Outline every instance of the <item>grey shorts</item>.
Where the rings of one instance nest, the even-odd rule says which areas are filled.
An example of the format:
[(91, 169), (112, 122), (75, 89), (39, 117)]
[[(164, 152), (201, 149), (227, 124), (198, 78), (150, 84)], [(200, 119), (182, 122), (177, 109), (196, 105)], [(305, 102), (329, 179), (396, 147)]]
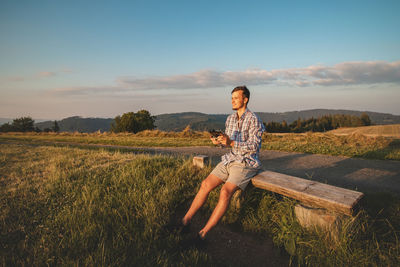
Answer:
[(232, 183), (239, 187), (240, 189), (244, 190), (250, 181), (252, 177), (254, 177), (257, 173), (261, 171), (261, 168), (257, 168), (246, 166), (246, 164), (237, 162), (231, 162), (226, 165), (225, 166), (221, 161), (214, 169), (211, 173), (216, 176), (223, 181)]

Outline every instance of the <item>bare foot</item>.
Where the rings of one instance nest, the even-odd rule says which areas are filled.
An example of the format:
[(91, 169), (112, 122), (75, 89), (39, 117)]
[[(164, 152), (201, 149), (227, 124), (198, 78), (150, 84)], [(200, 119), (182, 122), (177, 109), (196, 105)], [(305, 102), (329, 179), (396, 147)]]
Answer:
[(199, 234), (198, 232), (200, 238), (204, 240), (206, 236), (206, 232), (204, 230), (200, 230)]
[(182, 219), (182, 222), (183, 226), (187, 226), (190, 222), (190, 219), (189, 219), (185, 217)]

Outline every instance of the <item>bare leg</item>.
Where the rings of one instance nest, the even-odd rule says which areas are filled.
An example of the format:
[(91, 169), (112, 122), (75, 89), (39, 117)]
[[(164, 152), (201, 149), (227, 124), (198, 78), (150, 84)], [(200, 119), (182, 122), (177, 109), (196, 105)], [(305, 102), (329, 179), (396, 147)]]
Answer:
[(210, 192), (211, 191), (216, 187), (222, 183), (224, 182), (216, 176), (212, 174), (211, 174), (202, 182), (201, 186), (192, 203), (191, 206), (182, 220), (183, 225), (187, 225), (196, 213), (203, 205), (207, 199), (208, 196)]
[(204, 228), (200, 230), (199, 234), (203, 239), (209, 231), (217, 224), (226, 211), (229, 205), (231, 197), (237, 189), (240, 189), (235, 184), (228, 182), (227, 181), (221, 189), (219, 200), (213, 212)]

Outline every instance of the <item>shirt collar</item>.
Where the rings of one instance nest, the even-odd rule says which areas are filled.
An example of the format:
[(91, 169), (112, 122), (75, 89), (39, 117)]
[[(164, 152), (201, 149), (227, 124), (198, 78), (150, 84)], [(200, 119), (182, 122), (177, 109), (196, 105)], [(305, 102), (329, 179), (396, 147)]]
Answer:
[(245, 116), (249, 110), (246, 106), (246, 108), (244, 112), (240, 118), (238, 118), (238, 114), (236, 110), (236, 117), (235, 115), (236, 119), (241, 120), (239, 119), (244, 119)]

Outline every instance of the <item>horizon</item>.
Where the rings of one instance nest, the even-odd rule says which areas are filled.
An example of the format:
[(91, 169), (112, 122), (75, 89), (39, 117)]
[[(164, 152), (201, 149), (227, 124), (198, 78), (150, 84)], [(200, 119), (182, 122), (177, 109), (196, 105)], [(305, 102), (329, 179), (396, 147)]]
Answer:
[(398, 32), (400, 25), (400, 1), (392, 0), (338, 1), (332, 2), (310, 1), (211, 1), (192, 2), (180, 1), (115, 1), (111, 2), (79, 1), (57, 2), (45, 0), (25, 3), (6, 0), (1, 3), (0, 17), (0, 118), (15, 118), (28, 116), (42, 120), (57, 120), (74, 116), (90, 118), (113, 118), (124, 113), (145, 109), (154, 115), (187, 112), (200, 112), (206, 114), (227, 114), (231, 113), (230, 92), (236, 86), (246, 84), (251, 92), (249, 107), (252, 111), (278, 113), (317, 109), (335, 109), (367, 111), (400, 115), (400, 36)]
[[(375, 111), (365, 110), (355, 110), (337, 109), (315, 108), (316, 109), (294, 110), (279, 112), (272, 112), (256, 111), (253, 112), (257, 113), (264, 113), (279, 114), (297, 112), (301, 112), (317, 110), (344, 111), (367, 112), (377, 113), (382, 114), (387, 114), (395, 116), (400, 116), (399, 114), (395, 114)], [(24, 117), (30, 117), (36, 122), (34, 123), (49, 121), (61, 121), (61, 120), (70, 118), (75, 117), (79, 117), (83, 119), (115, 119), (115, 117), (86, 117), (78, 115), (74, 115), (66, 117), (60, 118), (35, 118), (31, 116), (27, 115), (29, 116), (21, 116)], [(155, 114), (150, 114), (153, 116), (168, 115), (172, 114), (191, 113), (199, 113), (207, 115), (228, 115), (232, 113), (208, 113), (192, 111), (184, 111), (182, 112), (162, 113), (154, 115)], [(0, 119), (4, 120), (8, 120), (12, 123), (12, 120), (17, 118), (18, 117), (12, 118), (8, 118), (0, 117)], [(1, 126), (2, 122), (0, 122)], [(118, 114), (121, 115), (123, 114)]]

